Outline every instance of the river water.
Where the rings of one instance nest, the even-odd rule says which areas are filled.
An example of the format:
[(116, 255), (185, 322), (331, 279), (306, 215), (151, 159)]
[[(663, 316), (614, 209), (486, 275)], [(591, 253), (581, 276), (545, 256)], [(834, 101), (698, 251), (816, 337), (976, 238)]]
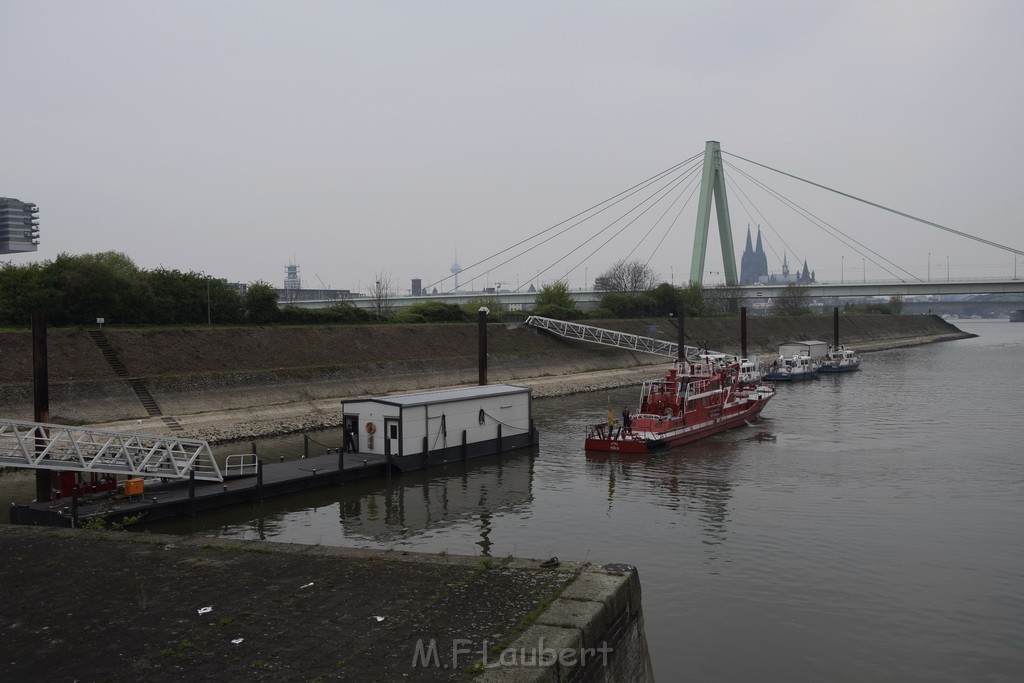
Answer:
[[(867, 354), (861, 372), (781, 386), (759, 423), (654, 456), (590, 455), (582, 449), (584, 424), (602, 419), (608, 402), (617, 410), (636, 403), (636, 388), (534, 401), (542, 445), (536, 450), (336, 488), (149, 526), (154, 531), (371, 548), (631, 563), (640, 569), (647, 636), (659, 680), (1023, 680), (1024, 676), (1024, 459), (1020, 386), (1024, 383), (1024, 325), (998, 321), (957, 321), (978, 338)], [(296, 457), (301, 443), (293, 437), (259, 443), (263, 455)], [(318, 443), (336, 443), (336, 434), (313, 435)]]

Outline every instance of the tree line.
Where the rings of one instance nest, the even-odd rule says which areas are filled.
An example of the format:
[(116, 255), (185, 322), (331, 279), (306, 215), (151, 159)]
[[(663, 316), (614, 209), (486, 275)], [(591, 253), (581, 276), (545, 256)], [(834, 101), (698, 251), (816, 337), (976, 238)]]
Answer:
[[(19, 327), (29, 326), (33, 310), (44, 311), (49, 325), (78, 326), (95, 324), (98, 318), (117, 325), (272, 324), (314, 324), (464, 322), (475, 320), (479, 307), (488, 307), (492, 319), (511, 313), (497, 295), (476, 298), (462, 306), (428, 301), (396, 309), (388, 296), (378, 296), (376, 305), (365, 309), (343, 301), (326, 308), (309, 309), (279, 304), (276, 290), (267, 282), (257, 281), (240, 290), (223, 279), (200, 273), (163, 268), (144, 270), (122, 253), (110, 251), (95, 254), (77, 255), (62, 254), (51, 261), (19, 265), (8, 262), (0, 265), (0, 325)], [(679, 287), (661, 281), (641, 262), (621, 260), (595, 279), (595, 288), (603, 292), (598, 308), (586, 313), (579, 310), (566, 281), (556, 281), (539, 288), (531, 314), (561, 319), (657, 317), (681, 312), (690, 317), (738, 312), (741, 291), (725, 286), (703, 290), (699, 283)], [(783, 316), (809, 313), (806, 287), (794, 285), (777, 297), (772, 312)], [(894, 298), (887, 308), (897, 313), (901, 302)]]
[(111, 251), (94, 254), (78, 255), (61, 254), (51, 261), (18, 265), (7, 262), (0, 269), (0, 324), (11, 326), (28, 326), (33, 311), (44, 311), (48, 324), (57, 326), (94, 325), (99, 317), (108, 323), (138, 325), (178, 325), (208, 323), (232, 324), (273, 322), (277, 314), (277, 294), (266, 282), (251, 283), (243, 294), (223, 280), (200, 273), (160, 268), (152, 270), (141, 269), (126, 255)]

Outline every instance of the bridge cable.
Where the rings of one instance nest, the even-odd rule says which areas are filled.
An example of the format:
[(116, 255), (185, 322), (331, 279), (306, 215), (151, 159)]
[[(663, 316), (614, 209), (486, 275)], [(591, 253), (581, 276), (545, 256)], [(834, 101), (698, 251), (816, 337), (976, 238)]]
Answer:
[[(702, 169), (703, 163), (693, 165), (690, 170), (680, 176), (677, 181), (647, 208), (633, 219), (575, 266), (565, 273), (565, 278), (578, 268), (612, 240), (633, 224), (649, 210), (685, 181), (689, 175), (691, 184), (697, 176), (697, 171)], [(666, 209), (627, 255), (623, 258), (624, 262), (630, 258), (677, 201), (685, 190), (685, 187), (669, 205)]]
[[(621, 201), (620, 197), (634, 191), (670, 173), (693, 160), (703, 156), (702, 151), (640, 182), (629, 188), (551, 226), (473, 264), (459, 272), (464, 272), (501, 255), (573, 220), (588, 213), (601, 206), (614, 200)], [(426, 286), (431, 288), (456, 276), (454, 273)]]
[(983, 238), (979, 237), (921, 218), (855, 196), (800, 177), (723, 150), (722, 153), (800, 181), (871, 206), (942, 230), (960, 236), (1020, 255), (1024, 255), (1024, 251), (1020, 250)]
[(645, 262), (645, 266), (647, 266), (660, 249), (662, 244), (670, 232), (675, 226), (683, 212), (686, 208), (696, 192), (700, 188), (699, 184), (694, 183), (689, 195), (664, 232)]
[[(913, 275), (866, 246), (812, 213), (734, 165), (728, 164), (732, 170), (744, 176), (816, 227), (851, 249), (900, 281), (905, 282), (901, 277), (849, 242), (848, 239), (891, 265), (895, 268), (904, 272), (913, 279), (918, 279)], [(788, 244), (763, 213), (757, 208), (758, 212), (772, 230), (786, 246), (789, 251), (796, 253)], [(777, 257), (774, 247), (768, 242), (769, 247)], [(743, 194), (743, 190), (737, 186), (736, 191)]]
[[(645, 198), (638, 204), (634, 206), (607, 225), (595, 234), (588, 238), (582, 243), (578, 245), (547, 267), (537, 273), (531, 280), (538, 278), (539, 275), (546, 272), (591, 241), (607, 230), (613, 225), (627, 216), (648, 201), (659, 192), (663, 190), (668, 185), (674, 181), (669, 181), (669, 183), (656, 190), (654, 194), (650, 195)], [(566, 232), (570, 229), (601, 213), (605, 210), (624, 200), (625, 197), (615, 202), (586, 218), (582, 219), (573, 225), (548, 238), (499, 264), (486, 271), (488, 273), (504, 265), (518, 257), (548, 242)], [(513, 291), (517, 292), (523, 288), (526, 284), (522, 284)], [(701, 164), (694, 164), (690, 169), (698, 168)], [(693, 171), (686, 171), (683, 175)], [(638, 190), (630, 194), (637, 194)], [(574, 267), (566, 276), (576, 268)], [(653, 185), (653, 181), (647, 185)], [(527, 284), (529, 283), (528, 279)]]
[(626, 223), (583, 259), (566, 272), (565, 276), (567, 276), (592, 257), (612, 240), (632, 225), (682, 183), (686, 180), (688, 174), (695, 173), (697, 168), (702, 167), (702, 164), (695, 164), (691, 169), (661, 187), (639, 204), (620, 216), (614, 221), (558, 259), (546, 268), (538, 272), (538, 276), (552, 268), (564, 260), (609, 229), (645, 203), (656, 197), (657, 198), (633, 218)]
[[(912, 280), (922, 281), (918, 277), (851, 236), (846, 234), (835, 226), (827, 222), (752, 176), (744, 170), (730, 163), (729, 167), (745, 177), (767, 192), (825, 232), (864, 257), (869, 258), (865, 253), (849, 242), (852, 242), (908, 276)], [(904, 279), (871, 257), (872, 263), (902, 282), (906, 282)], [(843, 237), (838, 237), (834, 234), (830, 230)]]
[[(760, 230), (761, 224), (751, 214), (744, 201), (745, 197), (750, 203), (763, 221), (780, 240), (783, 243), (787, 250), (792, 251), (788, 244), (779, 232), (776, 230), (771, 222), (734, 180), (729, 174), (725, 175), (727, 184), (735, 191), (734, 195), (744, 209), (748, 216), (757, 226)], [(776, 260), (781, 261), (773, 244), (765, 239), (765, 242)]]
[[(918, 277), (828, 222), (801, 206), (733, 164), (729, 164), (730, 168), (744, 176), (827, 234), (851, 249), (858, 254), (872, 261), (872, 263), (902, 282), (907, 281), (885, 266), (869, 256), (865, 251), (877, 257), (905, 274), (911, 279), (921, 281)], [(859, 249), (854, 244), (858, 245), (866, 251)]]

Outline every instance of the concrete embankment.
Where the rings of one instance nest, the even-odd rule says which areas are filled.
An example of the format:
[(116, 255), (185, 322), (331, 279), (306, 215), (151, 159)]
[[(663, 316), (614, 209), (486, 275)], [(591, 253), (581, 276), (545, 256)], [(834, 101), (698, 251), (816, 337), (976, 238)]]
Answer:
[[(104, 356), (97, 341), (84, 330), (55, 329), (48, 332), (51, 422), (73, 424), (90, 424), (164, 434), (170, 429), (158, 416), (148, 414), (139, 399), (138, 385), (151, 395), (162, 416), (172, 416), (184, 430), (179, 434), (216, 441), (254, 438), (273, 434), (335, 427), (340, 423), (339, 402), (346, 398), (476, 383), (477, 376), (476, 325), (378, 325), (374, 326), (152, 329), (104, 329), (104, 337), (121, 368), (116, 369)], [(634, 383), (666, 362), (663, 357), (557, 338), (519, 324), (489, 325), (489, 380), (532, 386), (537, 396), (602, 389)], [(841, 341), (866, 351), (970, 336), (935, 316), (842, 315)], [(0, 415), (14, 419), (32, 419), (31, 354), (30, 332), (0, 332), (6, 362), (0, 369)], [(832, 316), (807, 316), (790, 318), (748, 318), (748, 348), (751, 353), (771, 353), (783, 342), (795, 339), (832, 339)], [(734, 317), (685, 320), (686, 343), (739, 354), (739, 320)], [(677, 332), (674, 319), (592, 321), (595, 326), (675, 341)]]
[(436, 555), (119, 532), (49, 529), (0, 525), (0, 625), (6, 646), (0, 666), (0, 680), (463, 680), (476, 672), (483, 681), (654, 680), (643, 625), (639, 576), (632, 566)]

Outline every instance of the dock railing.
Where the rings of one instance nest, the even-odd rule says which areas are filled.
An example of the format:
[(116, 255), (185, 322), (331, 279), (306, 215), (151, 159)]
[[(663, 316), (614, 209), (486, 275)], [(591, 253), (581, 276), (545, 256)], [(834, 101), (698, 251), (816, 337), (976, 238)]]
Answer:
[(225, 460), (225, 477), (254, 476), (257, 474), (258, 464), (258, 458), (257, 454), (251, 453), (239, 454), (228, 455)]

